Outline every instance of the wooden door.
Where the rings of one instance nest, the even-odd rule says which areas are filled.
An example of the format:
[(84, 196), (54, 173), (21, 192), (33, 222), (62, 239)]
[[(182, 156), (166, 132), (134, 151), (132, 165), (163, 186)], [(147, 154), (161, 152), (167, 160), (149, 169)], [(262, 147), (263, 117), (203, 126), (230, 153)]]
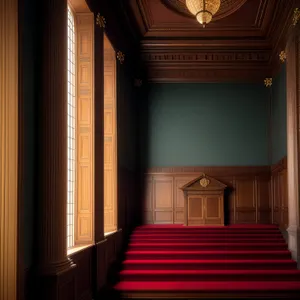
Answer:
[(116, 58), (114, 50), (106, 36), (104, 38), (104, 233), (115, 231), (117, 228), (117, 142), (116, 105)]
[(218, 195), (209, 195), (204, 198), (204, 223), (208, 225), (222, 225), (224, 224), (224, 220), (223, 213), (224, 215), (223, 208), (223, 197), (222, 197)]
[(190, 195), (188, 198), (188, 209), (187, 214), (188, 212), (187, 220), (188, 218), (188, 224), (186, 224), (192, 226), (195, 225), (203, 225), (204, 223), (204, 200), (205, 198), (201, 195)]

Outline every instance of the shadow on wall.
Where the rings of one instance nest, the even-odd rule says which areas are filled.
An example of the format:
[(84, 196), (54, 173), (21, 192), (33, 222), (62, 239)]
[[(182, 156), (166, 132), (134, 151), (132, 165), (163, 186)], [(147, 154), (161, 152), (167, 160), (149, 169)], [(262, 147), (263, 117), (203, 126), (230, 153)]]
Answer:
[(138, 130), (137, 134), (139, 138), (138, 147), (138, 160), (139, 164), (138, 173), (138, 180), (139, 186), (137, 199), (139, 199), (137, 208), (136, 209), (136, 218), (137, 224), (144, 224), (146, 220), (144, 220), (145, 203), (146, 195), (148, 192), (146, 188), (147, 186), (145, 179), (144, 173), (149, 165), (149, 117), (149, 101), (150, 87), (147, 83), (143, 83), (141, 87), (138, 90), (138, 104), (138, 124), (137, 128)]

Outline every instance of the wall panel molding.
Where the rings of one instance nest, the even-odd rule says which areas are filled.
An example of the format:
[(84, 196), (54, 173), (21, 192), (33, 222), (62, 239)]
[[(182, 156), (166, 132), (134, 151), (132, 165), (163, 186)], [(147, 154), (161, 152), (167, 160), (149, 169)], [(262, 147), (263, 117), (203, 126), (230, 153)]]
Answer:
[(146, 171), (144, 175), (145, 186), (144, 201), (144, 222), (149, 223), (175, 223), (182, 224), (184, 220), (183, 215), (184, 208), (183, 203), (183, 193), (180, 189), (184, 184), (197, 177), (203, 172), (218, 179), (229, 187), (225, 197), (226, 206), (225, 210), (230, 223), (271, 223), (270, 180), (270, 166), (264, 166), (226, 167), (207, 167), (179, 167), (151, 168)]
[(76, 206), (77, 213), (75, 235), (75, 244), (88, 244), (93, 242), (94, 238), (94, 192), (94, 15), (91, 13), (76, 13), (77, 53), (77, 105), (76, 140), (77, 144), (76, 147), (77, 151), (76, 160), (77, 177)]

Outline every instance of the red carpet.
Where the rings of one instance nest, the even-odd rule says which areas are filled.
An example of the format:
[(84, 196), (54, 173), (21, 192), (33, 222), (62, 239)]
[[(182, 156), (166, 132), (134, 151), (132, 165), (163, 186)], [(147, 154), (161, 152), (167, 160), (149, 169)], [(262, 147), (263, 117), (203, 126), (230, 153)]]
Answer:
[(300, 298), (300, 273), (288, 250), (287, 245), (278, 228), (272, 225), (238, 225), (222, 227), (186, 227), (179, 225), (147, 225), (137, 228), (132, 235), (123, 265), (123, 269), (120, 273), (120, 282), (114, 287), (126, 297), (137, 298), (145, 295), (149, 298), (162, 297), (190, 296), (195, 298), (212, 297), (220, 298), (234, 295), (249, 298), (264, 297), (291, 298), (295, 299)]

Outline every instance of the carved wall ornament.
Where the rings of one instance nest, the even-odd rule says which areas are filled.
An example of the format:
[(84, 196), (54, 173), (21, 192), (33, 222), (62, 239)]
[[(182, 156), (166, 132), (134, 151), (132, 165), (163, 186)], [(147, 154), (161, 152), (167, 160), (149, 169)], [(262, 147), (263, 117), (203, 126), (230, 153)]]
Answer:
[(266, 87), (271, 87), (272, 85), (272, 78), (265, 78), (264, 83)]
[(293, 16), (293, 24), (295, 27), (298, 23), (300, 19), (300, 10), (299, 8), (295, 8)]
[(117, 58), (121, 64), (123, 64), (125, 59), (125, 54), (124, 54), (120, 51), (118, 51), (117, 54)]
[(137, 87), (141, 87), (143, 82), (141, 79), (135, 79), (134, 82), (134, 86)]
[(98, 13), (96, 17), (96, 25), (97, 25), (101, 28), (105, 28), (106, 24), (106, 19)]
[(201, 186), (205, 188), (206, 187), (210, 184), (210, 180), (205, 177), (204, 177), (199, 181), (201, 182), (199, 182)]
[(284, 63), (286, 61), (287, 57), (287, 55), (285, 51), (281, 51), (279, 55), (280, 61)]

